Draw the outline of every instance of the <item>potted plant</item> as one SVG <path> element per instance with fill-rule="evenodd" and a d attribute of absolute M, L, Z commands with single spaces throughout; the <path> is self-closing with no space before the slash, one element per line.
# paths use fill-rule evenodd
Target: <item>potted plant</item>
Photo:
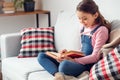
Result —
<path fill-rule="evenodd" d="M 34 11 L 35 5 L 35 1 L 33 0 L 13 0 L 14 2 L 15 7 L 16 9 L 23 8 L 24 6 L 24 11 L 27 12 L 29 12 Z"/>
<path fill-rule="evenodd" d="M 24 10 L 25 12 L 29 12 L 34 11 L 35 5 L 35 1 L 33 0 L 24 0 L 23 4 L 24 6 Z"/>
<path fill-rule="evenodd" d="M 13 0 L 15 8 L 15 10 L 17 10 L 21 8 L 23 8 L 23 0 Z"/>

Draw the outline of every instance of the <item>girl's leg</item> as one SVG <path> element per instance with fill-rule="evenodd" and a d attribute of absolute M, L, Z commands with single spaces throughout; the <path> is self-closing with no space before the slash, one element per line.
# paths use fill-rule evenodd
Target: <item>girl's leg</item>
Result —
<path fill-rule="evenodd" d="M 46 69 L 49 73 L 53 75 L 57 72 L 58 72 L 58 68 L 59 64 L 56 60 L 48 56 L 44 53 L 39 53 L 38 57 L 38 61 L 41 65 L 42 67 L 43 65 L 44 69 Z"/>
<path fill-rule="evenodd" d="M 62 62 L 59 64 L 59 72 L 61 72 L 67 75 L 73 76 L 77 77 L 79 75 L 83 72 L 85 71 L 89 71 L 92 65 L 84 65 L 77 63 L 66 60 Z"/>

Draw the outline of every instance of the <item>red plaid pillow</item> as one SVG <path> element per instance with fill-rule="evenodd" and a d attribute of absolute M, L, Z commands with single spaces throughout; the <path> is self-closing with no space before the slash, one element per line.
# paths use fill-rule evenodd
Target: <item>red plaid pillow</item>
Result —
<path fill-rule="evenodd" d="M 120 80 L 120 45 L 114 49 L 108 54 L 107 55 L 106 57 L 105 57 L 93 66 L 90 72 L 90 75 L 89 80 Z"/>
<path fill-rule="evenodd" d="M 54 40 L 54 27 L 45 27 L 43 28 L 26 28 L 22 30 L 21 31 L 22 37 L 21 44 L 20 55 L 19 53 L 18 58 L 32 57 L 36 57 L 37 56 L 39 52 L 51 51 L 55 51 Z"/>

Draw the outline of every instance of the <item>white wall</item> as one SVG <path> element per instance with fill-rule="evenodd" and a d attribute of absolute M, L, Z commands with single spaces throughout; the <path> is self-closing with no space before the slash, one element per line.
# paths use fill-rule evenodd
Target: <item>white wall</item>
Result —
<path fill-rule="evenodd" d="M 120 19 L 120 8 L 119 10 L 120 4 L 120 0 L 95 0 L 99 6 L 101 12 L 106 18 L 107 19 L 109 20 Z"/>
<path fill-rule="evenodd" d="M 9 33 L 18 32 L 22 29 L 26 27 L 36 27 L 36 21 L 35 23 L 36 19 L 36 16 L 34 15 L 22 15 L 18 16 L 0 16 L 0 35 L 3 34 Z M 40 26 L 48 26 L 47 21 L 47 15 L 43 15 L 42 13 L 42 17 L 41 19 L 41 15 L 39 19 L 40 23 Z M 41 1 L 39 0 L 34 0 L 36 1 L 35 5 L 36 3 L 35 9 L 41 9 Z M 9 0 L 5 0 L 7 1 Z M 42 20 L 43 18 L 43 22 Z"/>
<path fill-rule="evenodd" d="M 35 19 L 36 21 L 35 17 L 36 19 L 35 15 L 21 15 L 19 16 L 0 16 L 0 35 L 3 34 L 16 32 L 20 32 L 20 30 L 26 27 L 36 27 L 36 24 Z M 39 26 L 45 27 L 43 26 L 48 26 L 47 15 L 43 15 L 39 17 L 39 18 L 40 25 Z M 35 9 L 41 9 L 41 1 L 39 0 L 35 0 L 36 2 Z M 5 1 L 9 1 L 11 0 L 7 0 Z"/>
<path fill-rule="evenodd" d="M 32 26 L 34 26 L 34 16 L 32 15 L 27 15 L 25 16 L 14 16 L 4 17 L 0 17 L 0 34 L 7 33 L 17 32 L 21 29 L 25 27 Z"/>
<path fill-rule="evenodd" d="M 52 20 L 51 18 L 52 22 L 52 25 L 54 25 L 56 21 L 57 15 L 61 10 L 75 12 L 76 5 L 82 0 L 48 0 L 50 1 L 46 0 L 42 0 L 43 9 L 46 9 L 51 11 Z M 119 5 L 120 1 L 120 0 L 95 0 L 95 1 L 98 5 L 102 14 L 104 15 L 106 19 L 110 20 L 110 21 L 114 19 L 120 19 L 120 9 L 119 11 L 120 3 Z"/>
<path fill-rule="evenodd" d="M 35 15 L 29 15 L 25 16 L 16 16 L 12 17 L 14 16 L 4 17 L 0 17 L 0 35 L 6 33 L 18 32 L 19 31 L 23 28 L 26 27 L 33 27 L 31 26 L 35 27 L 36 23 L 35 22 Z M 82 0 L 48 0 L 50 1 L 46 0 L 35 0 L 37 3 L 37 7 L 35 8 L 40 8 L 42 5 L 42 8 L 46 10 L 50 10 L 51 12 L 51 20 L 52 26 L 54 26 L 57 18 L 57 16 L 59 12 L 64 10 L 65 11 L 70 11 L 75 13 L 76 5 Z M 99 6 L 101 12 L 107 19 L 111 20 L 116 19 L 120 19 L 120 11 L 119 9 L 120 5 L 119 7 L 120 0 L 95 0 Z M 40 18 L 39 23 L 40 21 L 40 27 L 44 27 L 48 26 L 47 17 L 46 15 L 40 15 L 39 20 Z"/>
<path fill-rule="evenodd" d="M 46 0 L 42 0 L 42 5 L 43 9 L 46 9 L 51 11 L 51 21 L 52 25 L 54 25 L 56 21 L 58 13 L 61 11 L 70 11 L 75 13 L 76 6 L 79 2 L 80 1 L 82 0 L 48 0 L 50 1 Z"/>

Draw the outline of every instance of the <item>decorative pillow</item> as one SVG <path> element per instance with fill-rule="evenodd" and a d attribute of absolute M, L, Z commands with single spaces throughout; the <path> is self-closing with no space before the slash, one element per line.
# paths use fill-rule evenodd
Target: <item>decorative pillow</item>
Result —
<path fill-rule="evenodd" d="M 119 37 L 120 37 L 120 28 L 116 29 L 115 29 L 110 32 L 110 41 L 108 42 L 110 42 Z"/>
<path fill-rule="evenodd" d="M 120 29 L 120 20 L 113 20 L 111 23 L 111 31 L 115 29 Z"/>
<path fill-rule="evenodd" d="M 18 56 L 18 58 L 32 57 L 36 57 L 37 56 L 39 52 L 51 51 L 55 51 L 54 40 L 54 27 L 46 27 L 42 28 L 26 28 L 22 30 L 21 31 L 22 38 L 21 42 L 21 46 L 20 53 Z"/>
<path fill-rule="evenodd" d="M 112 50 L 108 55 L 107 53 L 107 56 L 102 59 L 92 67 L 91 72 L 90 70 L 89 80 L 120 80 L 120 45 L 118 46 Z"/>

